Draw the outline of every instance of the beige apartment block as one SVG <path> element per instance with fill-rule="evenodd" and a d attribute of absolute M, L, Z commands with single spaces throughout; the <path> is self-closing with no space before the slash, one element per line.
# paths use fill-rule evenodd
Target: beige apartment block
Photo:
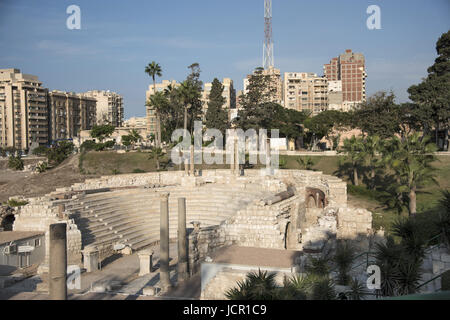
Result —
<path fill-rule="evenodd" d="M 123 97 L 115 92 L 100 90 L 93 90 L 85 93 L 86 96 L 94 98 L 97 100 L 97 105 L 96 109 L 97 115 L 97 124 L 109 124 L 115 127 L 121 127 L 123 124 L 124 112 L 123 101 Z"/>
<path fill-rule="evenodd" d="M 42 82 L 38 80 L 37 76 L 21 73 L 19 69 L 9 68 L 11 69 L 0 69 L 0 148 L 12 147 L 21 150 L 28 150 L 34 141 L 42 145 L 48 144 L 48 126 L 49 114 L 47 102 L 48 89 L 42 87 Z"/>
<path fill-rule="evenodd" d="M 287 108 L 299 111 L 310 111 L 314 116 L 321 112 L 327 110 L 328 106 L 328 82 L 326 78 L 317 76 L 317 74 L 313 73 L 287 72 L 284 75 L 284 106 Z"/>
<path fill-rule="evenodd" d="M 164 80 L 160 83 L 156 83 L 155 85 L 150 84 L 146 93 L 146 104 L 150 100 L 150 96 L 154 94 L 156 87 L 156 92 L 162 92 L 170 87 L 175 88 L 181 85 L 174 80 L 168 81 L 170 80 Z M 156 116 L 155 111 L 152 106 L 146 106 L 146 114 L 147 122 L 146 120 L 147 132 L 147 136 L 152 135 L 156 135 Z"/>
<path fill-rule="evenodd" d="M 127 128 L 147 127 L 147 118 L 145 117 L 131 117 L 131 118 L 124 121 L 124 127 Z"/>
<path fill-rule="evenodd" d="M 223 78 L 222 84 L 224 88 L 222 96 L 225 98 L 225 102 L 222 108 L 227 110 L 229 119 L 231 118 L 231 110 L 236 108 L 236 92 L 233 85 L 233 81 L 229 78 Z M 208 107 L 209 99 L 209 95 L 211 91 L 212 87 L 212 83 L 205 83 L 202 93 L 203 116 L 203 120 L 205 118 Z"/>
<path fill-rule="evenodd" d="M 269 76 L 270 82 L 269 80 L 270 90 L 274 89 L 274 93 L 269 97 L 269 102 L 274 102 L 279 104 L 284 105 L 283 97 L 284 99 L 283 90 L 283 83 L 280 70 L 273 67 L 269 67 L 269 69 L 263 69 L 262 75 Z M 244 94 L 248 93 L 249 78 L 250 79 L 252 75 L 247 75 L 243 82 L 244 91 L 243 89 Z"/>
<path fill-rule="evenodd" d="M 66 139 L 72 139 L 78 136 L 81 130 L 90 130 L 96 123 L 97 118 L 96 109 L 97 99 L 81 94 L 54 90 L 48 93 L 48 98 L 50 114 L 49 116 L 50 120 L 50 140 L 54 141 Z"/>
<path fill-rule="evenodd" d="M 328 81 L 328 110 L 344 111 L 343 108 L 343 98 L 342 85 L 342 81 L 340 80 L 336 80 L 338 81 Z"/>

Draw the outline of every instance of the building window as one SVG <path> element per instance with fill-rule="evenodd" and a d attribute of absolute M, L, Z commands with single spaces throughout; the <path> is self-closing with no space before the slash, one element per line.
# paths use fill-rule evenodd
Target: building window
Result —
<path fill-rule="evenodd" d="M 36 247 L 40 247 L 41 245 L 41 239 L 35 239 L 34 242 L 34 246 Z"/>

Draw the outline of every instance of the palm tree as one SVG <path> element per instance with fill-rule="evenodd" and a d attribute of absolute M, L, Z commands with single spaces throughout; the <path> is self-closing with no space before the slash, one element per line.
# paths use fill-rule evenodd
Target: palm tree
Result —
<path fill-rule="evenodd" d="M 179 91 L 184 108 L 184 128 L 185 132 L 187 131 L 188 113 L 188 111 L 191 105 L 192 105 L 192 101 L 197 97 L 198 93 L 196 89 L 192 84 L 190 81 L 185 81 L 181 83 L 179 90 Z"/>
<path fill-rule="evenodd" d="M 415 133 L 402 140 L 393 136 L 393 143 L 396 147 L 388 157 L 390 160 L 391 166 L 395 172 L 399 180 L 400 184 L 398 188 L 398 192 L 407 193 L 409 200 L 409 214 L 415 217 L 417 210 L 416 206 L 417 190 L 429 182 L 437 183 L 434 177 L 435 168 L 431 166 L 431 163 L 436 160 L 434 153 L 437 149 L 433 143 L 429 143 L 429 137 L 421 137 L 419 133 Z"/>
<path fill-rule="evenodd" d="M 161 114 L 167 105 L 167 100 L 166 95 L 162 92 L 157 92 L 150 96 L 150 97 L 146 104 L 146 106 L 152 107 L 155 111 L 157 119 L 157 126 L 156 143 L 156 147 L 160 147 L 160 145 L 158 145 L 162 142 L 161 133 Z"/>
<path fill-rule="evenodd" d="M 276 273 L 268 273 L 267 271 L 263 271 L 259 270 L 258 273 L 254 272 L 247 274 L 246 279 L 238 282 L 238 287 L 228 290 L 225 294 L 226 297 L 231 300 L 273 300 L 277 296 L 276 290 L 277 288 L 275 280 Z"/>
<path fill-rule="evenodd" d="M 375 171 L 379 163 L 378 154 L 381 149 L 381 141 L 379 136 L 376 135 L 372 136 L 368 136 L 364 139 L 363 146 L 363 156 L 366 163 L 369 167 L 370 171 L 370 180 L 369 187 L 373 189 L 375 185 Z"/>
<path fill-rule="evenodd" d="M 156 164 L 156 168 L 159 172 L 160 168 L 160 161 L 164 154 L 161 148 L 156 147 L 151 150 L 149 159 L 151 159 L 155 160 Z"/>
<path fill-rule="evenodd" d="M 161 77 L 162 75 L 162 70 L 159 64 L 154 61 L 153 62 L 147 65 L 145 69 L 145 73 L 146 73 L 152 78 L 153 82 L 154 89 L 154 93 L 156 93 L 156 76 Z M 156 144 L 157 147 L 160 147 L 161 139 L 161 133 L 159 113 L 157 109 L 156 111 L 156 118 L 157 122 L 156 125 L 157 127 Z"/>
<path fill-rule="evenodd" d="M 340 151 L 346 153 L 345 160 L 350 160 L 352 168 L 353 174 L 353 183 L 356 187 L 359 185 L 358 172 L 358 167 L 362 161 L 364 157 L 363 149 L 364 150 L 363 142 L 362 138 L 358 137 L 352 136 L 352 138 L 344 140 L 344 144 Z"/>

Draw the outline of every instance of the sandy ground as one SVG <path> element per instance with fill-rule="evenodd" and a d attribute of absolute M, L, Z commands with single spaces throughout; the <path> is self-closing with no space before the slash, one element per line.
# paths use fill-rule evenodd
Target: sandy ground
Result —
<path fill-rule="evenodd" d="M 88 178 L 95 177 L 91 176 L 81 175 L 78 166 L 78 155 L 74 155 L 67 159 L 59 166 L 54 169 L 48 171 L 41 174 L 32 174 L 29 172 L 14 171 L 7 169 L 0 169 L 0 202 L 5 202 L 11 197 L 17 196 L 32 197 L 42 196 L 51 192 L 58 188 L 71 186 L 72 184 L 81 182 Z"/>

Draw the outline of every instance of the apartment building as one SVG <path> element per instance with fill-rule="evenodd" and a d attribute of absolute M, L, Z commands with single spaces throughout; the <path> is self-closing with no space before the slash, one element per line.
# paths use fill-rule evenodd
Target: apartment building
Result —
<path fill-rule="evenodd" d="M 52 142 L 63 139 L 72 139 L 75 137 L 79 136 L 81 130 L 89 130 L 97 123 L 97 114 L 96 109 L 97 99 L 81 94 L 54 90 L 48 93 L 49 119 L 49 135 Z"/>
<path fill-rule="evenodd" d="M 123 125 L 125 128 L 129 128 L 146 127 L 147 125 L 147 118 L 145 117 L 132 117 L 129 119 L 125 120 Z"/>
<path fill-rule="evenodd" d="M 124 113 L 123 101 L 123 97 L 117 93 L 109 91 L 99 90 L 93 90 L 85 93 L 84 96 L 95 98 L 97 102 L 96 111 L 96 121 L 98 125 L 105 124 L 109 124 L 115 127 L 120 127 L 123 125 Z"/>
<path fill-rule="evenodd" d="M 43 87 L 37 76 L 21 73 L 19 69 L 11 68 L 9 69 L 0 69 L 0 147 L 4 148 L 8 147 L 12 147 L 19 150 L 28 150 L 33 142 L 43 145 L 47 144 L 49 139 L 48 132 L 49 118 L 49 114 L 47 102 L 48 89 Z"/>
<path fill-rule="evenodd" d="M 324 74 L 328 81 L 341 81 L 342 89 L 342 106 L 340 110 L 347 111 L 353 108 L 362 102 L 366 100 L 366 85 L 365 81 L 367 77 L 367 74 L 365 70 L 365 58 L 363 54 L 359 53 L 353 53 L 351 49 L 347 49 L 344 53 L 339 56 L 332 59 L 329 64 L 324 64 Z"/>
<path fill-rule="evenodd" d="M 342 81 L 340 80 L 336 80 L 338 81 L 328 81 L 328 110 L 333 110 L 344 111 L 343 108 L 343 98 L 342 85 Z"/>
<path fill-rule="evenodd" d="M 157 92 L 162 92 L 170 87 L 175 88 L 181 85 L 174 80 L 168 81 L 170 80 L 164 80 L 160 83 L 154 84 L 156 85 L 150 84 L 146 93 L 146 100 L 145 98 L 146 104 L 150 100 L 150 96 Z M 152 135 L 150 134 L 156 135 L 156 115 L 155 111 L 152 106 L 146 106 L 146 115 L 147 135 Z"/>
<path fill-rule="evenodd" d="M 283 83 L 280 70 L 273 67 L 269 67 L 269 69 L 265 69 L 262 71 L 262 75 L 269 76 L 269 80 L 270 89 L 275 92 L 269 97 L 269 101 L 277 103 L 284 106 Z M 247 94 L 248 92 L 249 81 L 252 75 L 248 75 L 243 81 L 244 94 Z"/>
<path fill-rule="evenodd" d="M 222 95 L 225 99 L 225 104 L 224 102 L 223 108 L 227 110 L 230 120 L 231 114 L 231 110 L 236 108 L 236 92 L 233 85 L 233 81 L 229 78 L 224 78 L 222 82 L 224 89 Z M 212 83 L 205 83 L 202 94 L 203 118 L 206 116 L 209 100 L 209 95 L 211 91 L 212 87 Z"/>
<path fill-rule="evenodd" d="M 284 106 L 287 108 L 299 111 L 309 111 L 314 115 L 319 113 L 328 109 L 328 82 L 326 78 L 317 76 L 317 74 L 313 73 L 289 72 L 284 73 Z"/>

